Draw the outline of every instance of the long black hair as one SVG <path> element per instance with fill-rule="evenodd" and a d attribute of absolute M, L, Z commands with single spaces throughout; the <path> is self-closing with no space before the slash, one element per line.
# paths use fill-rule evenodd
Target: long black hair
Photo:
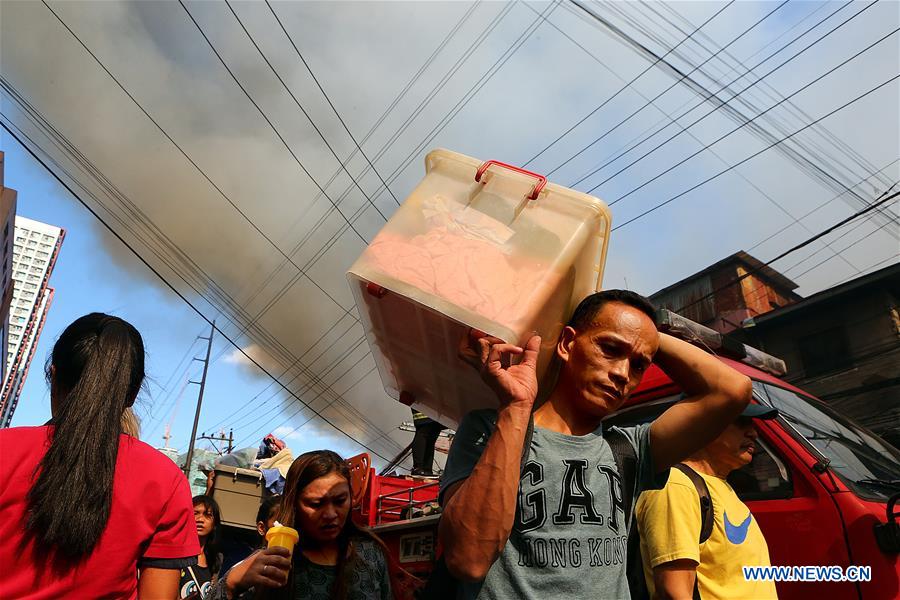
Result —
<path fill-rule="evenodd" d="M 76 320 L 65 329 L 55 344 L 45 369 L 53 404 L 52 437 L 49 448 L 36 469 L 36 479 L 27 496 L 28 512 L 26 528 L 40 547 L 46 548 L 48 560 L 77 562 L 87 557 L 96 546 L 107 525 L 111 509 L 113 484 L 123 413 L 135 400 L 144 379 L 144 344 L 139 332 L 131 325 L 120 318 L 100 313 L 91 313 Z"/>
<path fill-rule="evenodd" d="M 205 495 L 198 495 L 193 497 L 192 501 L 193 507 L 202 506 L 213 515 L 213 529 L 211 533 L 205 540 L 203 546 L 203 552 L 206 558 L 207 566 L 213 576 L 217 576 L 222 564 L 222 556 L 219 549 L 221 528 L 221 512 L 218 504 L 211 496 Z"/>

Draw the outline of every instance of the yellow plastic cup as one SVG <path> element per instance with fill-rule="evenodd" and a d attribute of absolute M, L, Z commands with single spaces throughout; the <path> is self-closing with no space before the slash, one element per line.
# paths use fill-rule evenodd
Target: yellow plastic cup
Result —
<path fill-rule="evenodd" d="M 285 548 L 292 552 L 295 545 L 299 539 L 299 534 L 294 528 L 278 525 L 270 528 L 266 533 L 265 537 L 267 541 L 267 547 L 270 548 L 277 546 Z"/>

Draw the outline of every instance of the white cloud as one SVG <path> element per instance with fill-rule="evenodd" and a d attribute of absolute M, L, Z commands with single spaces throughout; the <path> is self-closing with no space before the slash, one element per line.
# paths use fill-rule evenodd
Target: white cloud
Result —
<path fill-rule="evenodd" d="M 251 366 L 252 364 L 247 358 L 245 354 L 239 349 L 236 348 L 224 355 L 222 360 L 227 363 L 231 364 L 247 366 Z"/>
<path fill-rule="evenodd" d="M 303 434 L 294 427 L 288 426 L 281 426 L 272 431 L 272 434 L 279 439 L 290 440 L 298 440 L 303 438 Z"/>

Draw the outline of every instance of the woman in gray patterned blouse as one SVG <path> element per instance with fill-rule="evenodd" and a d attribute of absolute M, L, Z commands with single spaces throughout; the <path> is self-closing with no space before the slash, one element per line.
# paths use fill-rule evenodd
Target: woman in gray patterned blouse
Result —
<path fill-rule="evenodd" d="M 259 551 L 236 565 L 223 576 L 207 597 L 214 600 L 258 598 L 257 590 L 263 598 L 291 600 L 387 600 L 391 598 L 388 563 L 383 543 L 370 533 L 356 526 L 349 517 L 351 505 L 350 472 L 344 460 L 332 451 L 323 450 L 303 454 L 294 461 L 286 477 L 285 492 L 278 518 L 280 524 L 297 528 L 300 538 L 292 557 L 286 549 L 276 547 Z"/>

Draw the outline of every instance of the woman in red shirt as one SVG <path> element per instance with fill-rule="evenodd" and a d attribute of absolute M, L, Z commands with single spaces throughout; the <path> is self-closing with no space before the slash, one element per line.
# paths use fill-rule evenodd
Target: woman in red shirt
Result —
<path fill-rule="evenodd" d="M 93 312 L 68 325 L 54 346 L 47 370 L 51 393 L 51 421 L 42 427 L 19 427 L 0 430 L 0 540 L 0 598 L 61 598 L 65 597 L 158 598 L 168 600 L 177 597 L 180 568 L 195 564 L 199 548 L 188 482 L 176 465 L 159 451 L 122 432 L 123 414 L 134 403 L 144 378 L 144 346 L 139 332 L 123 319 Z"/>

